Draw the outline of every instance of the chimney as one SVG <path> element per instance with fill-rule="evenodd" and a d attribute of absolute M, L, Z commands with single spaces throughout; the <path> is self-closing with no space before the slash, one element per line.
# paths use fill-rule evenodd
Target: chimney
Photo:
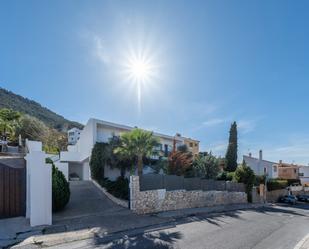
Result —
<path fill-rule="evenodd" d="M 259 160 L 263 160 L 262 150 L 260 150 L 259 153 Z"/>

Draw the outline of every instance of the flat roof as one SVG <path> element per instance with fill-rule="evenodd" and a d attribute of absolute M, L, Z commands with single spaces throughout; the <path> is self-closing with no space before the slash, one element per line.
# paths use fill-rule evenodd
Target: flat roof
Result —
<path fill-rule="evenodd" d="M 92 118 L 96 123 L 101 124 L 106 126 L 115 127 L 121 129 L 130 131 L 134 129 L 139 127 L 133 127 L 125 125 L 115 123 L 107 121 L 100 120 L 98 119 Z M 160 133 L 156 133 L 158 132 L 150 131 L 156 136 L 169 139 L 174 139 L 179 141 L 183 141 L 183 139 L 189 139 L 196 142 L 199 142 L 199 140 L 196 140 L 194 139 L 181 136 L 173 136 L 167 135 Z M 140 129 L 147 131 L 149 131 L 145 129 L 141 128 Z"/>

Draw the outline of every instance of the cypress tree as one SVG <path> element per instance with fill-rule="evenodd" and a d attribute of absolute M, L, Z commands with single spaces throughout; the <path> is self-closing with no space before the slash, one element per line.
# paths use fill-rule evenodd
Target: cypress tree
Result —
<path fill-rule="evenodd" d="M 234 172 L 236 170 L 237 166 L 237 150 L 238 146 L 237 141 L 237 125 L 235 121 L 234 121 L 231 126 L 229 134 L 229 142 L 227 150 L 225 160 L 226 158 L 226 170 L 230 172 Z"/>

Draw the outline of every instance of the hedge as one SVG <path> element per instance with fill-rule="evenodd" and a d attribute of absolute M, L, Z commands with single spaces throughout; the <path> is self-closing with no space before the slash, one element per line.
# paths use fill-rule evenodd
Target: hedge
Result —
<path fill-rule="evenodd" d="M 106 188 L 107 191 L 116 197 L 120 198 L 121 199 L 128 200 L 129 198 L 129 183 L 128 179 L 122 177 L 118 177 L 116 181 L 112 181 L 106 178 L 103 178 L 105 179 L 99 181 L 99 183 L 102 187 Z"/>
<path fill-rule="evenodd" d="M 288 181 L 286 180 L 275 179 L 271 179 L 267 181 L 267 190 L 270 191 L 275 190 L 284 189 L 289 186 Z"/>
<path fill-rule="evenodd" d="M 69 183 L 66 179 L 63 173 L 56 167 L 51 159 L 47 158 L 46 163 L 52 164 L 52 209 L 53 211 L 57 211 L 61 210 L 66 206 L 69 201 L 70 197 L 70 192 Z"/>

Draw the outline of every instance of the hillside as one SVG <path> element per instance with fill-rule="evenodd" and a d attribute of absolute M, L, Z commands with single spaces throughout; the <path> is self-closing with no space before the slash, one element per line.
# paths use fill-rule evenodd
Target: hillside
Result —
<path fill-rule="evenodd" d="M 8 108 L 33 116 L 37 118 L 43 122 L 48 126 L 54 128 L 59 131 L 65 131 L 70 128 L 75 127 L 81 128 L 84 126 L 77 122 L 71 121 L 64 118 L 63 116 L 59 115 L 45 107 L 42 106 L 38 103 L 34 101 L 21 96 L 0 87 L 0 108 Z"/>

